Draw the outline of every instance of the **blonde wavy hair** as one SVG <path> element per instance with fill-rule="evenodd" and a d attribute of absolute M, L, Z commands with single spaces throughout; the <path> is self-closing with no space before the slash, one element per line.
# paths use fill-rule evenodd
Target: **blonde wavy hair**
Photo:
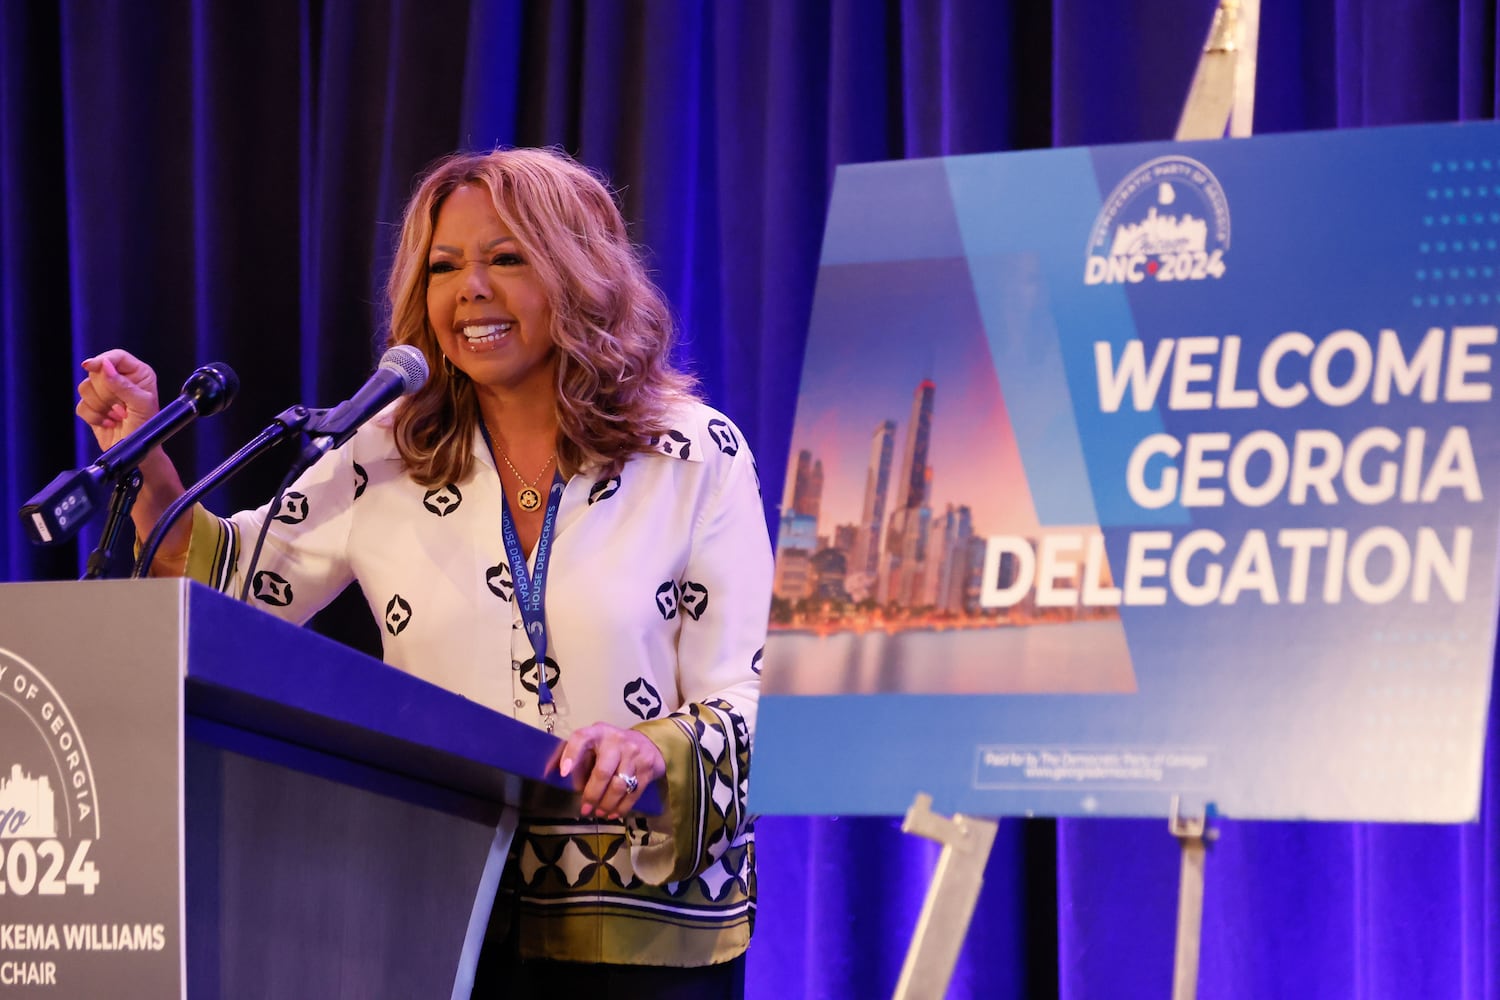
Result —
<path fill-rule="evenodd" d="M 446 197 L 462 185 L 475 184 L 488 190 L 497 212 L 547 293 L 552 316 L 550 335 L 558 354 L 556 394 L 559 464 L 569 470 L 595 465 L 605 474 L 617 473 L 629 454 L 649 450 L 651 438 L 667 430 L 666 413 L 674 403 L 696 397 L 694 378 L 672 366 L 670 355 L 677 333 L 665 298 L 649 278 L 611 192 L 598 177 L 559 150 L 520 148 L 450 155 L 425 173 L 406 209 L 387 289 L 390 312 L 388 345 L 409 344 L 424 352 L 431 375 L 421 390 L 404 399 L 395 416 L 395 441 L 409 475 L 425 487 L 465 481 L 473 471 L 472 443 L 481 417 L 473 384 L 463 373 L 446 363 L 427 315 L 428 258 L 437 216 Z"/>

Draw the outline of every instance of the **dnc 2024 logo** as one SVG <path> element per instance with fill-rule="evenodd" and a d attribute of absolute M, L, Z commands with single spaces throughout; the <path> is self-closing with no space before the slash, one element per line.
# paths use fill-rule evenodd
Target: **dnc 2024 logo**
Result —
<path fill-rule="evenodd" d="M 89 855 L 90 846 L 100 838 L 100 822 L 92 768 L 80 731 L 60 694 L 36 667 L 5 648 L 0 648 L 0 908 L 7 897 L 94 894 L 101 877 Z"/>
<path fill-rule="evenodd" d="M 1088 244 L 1084 283 L 1090 285 L 1203 280 L 1222 277 L 1226 270 L 1225 256 L 1230 244 L 1230 212 L 1222 187 L 1207 166 L 1188 157 L 1175 155 L 1156 158 L 1137 168 L 1113 189 L 1096 219 Z"/>

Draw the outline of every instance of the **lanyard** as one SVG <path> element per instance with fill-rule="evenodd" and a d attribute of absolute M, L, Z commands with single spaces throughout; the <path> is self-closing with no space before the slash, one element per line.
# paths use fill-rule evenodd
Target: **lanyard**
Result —
<path fill-rule="evenodd" d="M 554 472 L 540 534 L 536 543 L 534 575 L 528 571 L 524 553 L 502 488 L 502 533 L 515 587 L 515 594 L 535 656 L 537 666 L 538 706 L 550 732 L 556 708 L 546 675 L 547 638 L 544 611 L 544 599 L 547 568 L 556 516 L 565 485 L 560 472 Z"/>
<path fill-rule="evenodd" d="M 528 571 L 526 558 L 502 487 L 502 534 L 514 585 L 514 591 L 534 654 L 537 670 L 538 708 L 550 733 L 552 729 L 556 706 L 547 678 L 547 639 L 544 609 L 546 576 L 556 518 L 565 484 L 560 471 L 555 471 L 548 494 L 543 523 L 536 545 L 534 574 Z M 481 421 L 481 430 L 493 454 L 493 446 L 487 429 Z"/>

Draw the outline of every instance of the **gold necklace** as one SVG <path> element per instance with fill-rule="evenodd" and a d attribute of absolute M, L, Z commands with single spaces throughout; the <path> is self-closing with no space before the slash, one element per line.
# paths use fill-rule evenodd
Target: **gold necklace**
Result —
<path fill-rule="evenodd" d="M 501 457 L 523 487 L 517 495 L 517 501 L 521 508 L 529 512 L 538 509 L 541 505 L 541 495 L 535 487 L 542 476 L 552 464 L 556 457 L 556 451 L 551 455 L 538 473 L 528 485 L 525 479 L 497 443 L 493 445 L 495 450 Z"/>

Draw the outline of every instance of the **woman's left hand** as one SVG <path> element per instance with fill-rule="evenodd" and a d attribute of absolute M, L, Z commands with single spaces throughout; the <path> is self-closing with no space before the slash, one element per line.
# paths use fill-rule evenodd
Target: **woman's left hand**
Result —
<path fill-rule="evenodd" d="M 574 786 L 582 795 L 581 816 L 597 815 L 607 819 L 614 819 L 630 811 L 648 785 L 665 775 L 666 765 L 660 750 L 648 737 L 633 729 L 624 729 L 600 722 L 573 732 L 568 738 L 559 757 L 559 774 L 564 777 L 572 776 Z"/>

